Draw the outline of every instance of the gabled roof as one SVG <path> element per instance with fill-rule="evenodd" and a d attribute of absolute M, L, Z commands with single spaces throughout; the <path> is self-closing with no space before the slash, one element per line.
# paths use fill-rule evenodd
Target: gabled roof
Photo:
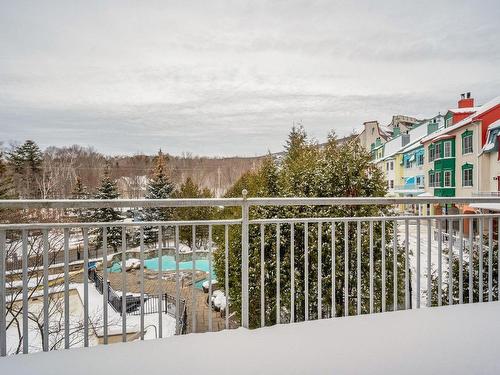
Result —
<path fill-rule="evenodd" d="M 492 123 L 488 128 L 488 133 L 487 140 L 483 148 L 481 153 L 486 152 L 490 152 L 499 150 L 498 149 L 498 142 L 497 138 L 500 128 L 500 119 Z"/>
<path fill-rule="evenodd" d="M 423 143 L 431 140 L 435 138 L 454 131 L 474 121 L 482 115 L 498 105 L 500 105 L 500 96 L 498 96 L 493 99 L 480 107 L 478 107 L 478 110 L 474 113 L 468 116 L 462 120 L 451 126 L 443 129 L 423 138 L 421 141 Z"/>
<path fill-rule="evenodd" d="M 388 140 L 391 136 L 392 133 L 389 128 L 388 128 L 377 123 L 379 130 L 379 134 L 385 138 L 385 140 Z"/>

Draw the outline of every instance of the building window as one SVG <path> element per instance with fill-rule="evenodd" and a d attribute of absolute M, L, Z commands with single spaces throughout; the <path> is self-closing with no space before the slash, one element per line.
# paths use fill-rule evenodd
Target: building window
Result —
<path fill-rule="evenodd" d="M 390 170 L 393 170 L 394 168 L 394 161 L 391 161 L 390 166 Z"/>
<path fill-rule="evenodd" d="M 462 186 L 467 187 L 472 187 L 473 185 L 473 165 L 468 163 L 467 163 L 462 166 Z"/>
<path fill-rule="evenodd" d="M 423 153 L 421 153 L 417 155 L 417 165 L 420 166 L 424 164 L 424 157 Z"/>
<path fill-rule="evenodd" d="M 462 134 L 462 153 L 464 154 L 468 154 L 473 152 L 473 142 L 472 133 L 471 131 L 467 131 Z"/>
<path fill-rule="evenodd" d="M 390 180 L 390 189 L 394 189 L 394 180 Z"/>
<path fill-rule="evenodd" d="M 451 187 L 452 185 L 452 175 L 451 171 L 444 171 L 444 187 Z"/>
<path fill-rule="evenodd" d="M 435 147 L 435 159 L 440 159 L 441 157 L 440 148 L 440 144 L 436 144 Z"/>
<path fill-rule="evenodd" d="M 435 149 L 432 145 L 428 147 L 429 155 L 429 162 L 430 162 L 434 161 L 435 157 Z"/>
<path fill-rule="evenodd" d="M 472 169 L 467 169 L 463 170 L 463 186 L 470 187 L 474 186 L 473 185 L 472 173 Z"/>
<path fill-rule="evenodd" d="M 452 123 L 452 117 L 450 117 L 446 119 L 445 123 L 445 127 L 449 127 Z"/>
<path fill-rule="evenodd" d="M 444 158 L 448 158 L 452 156 L 452 154 L 451 150 L 452 146 L 451 141 L 446 141 L 448 142 L 444 142 Z"/>
<path fill-rule="evenodd" d="M 429 172 L 429 187 L 434 187 L 435 183 L 435 175 L 432 171 L 430 174 Z"/>
<path fill-rule="evenodd" d="M 390 162 L 387 162 L 386 165 L 386 170 L 389 171 L 390 166 Z"/>
<path fill-rule="evenodd" d="M 440 187 L 441 185 L 440 181 L 440 177 L 441 173 L 440 172 L 436 172 L 434 176 L 434 187 Z"/>

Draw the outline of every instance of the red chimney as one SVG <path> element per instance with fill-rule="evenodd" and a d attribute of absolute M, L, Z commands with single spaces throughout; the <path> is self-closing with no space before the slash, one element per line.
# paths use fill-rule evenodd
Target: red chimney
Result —
<path fill-rule="evenodd" d="M 474 100 L 475 99 L 471 98 L 471 94 L 472 93 L 468 92 L 465 94 L 461 94 L 461 98 L 458 102 L 458 108 L 465 108 L 474 107 Z"/>

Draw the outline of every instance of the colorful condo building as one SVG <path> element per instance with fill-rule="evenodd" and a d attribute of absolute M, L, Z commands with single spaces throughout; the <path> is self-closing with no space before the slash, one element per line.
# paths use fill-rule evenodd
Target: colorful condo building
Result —
<path fill-rule="evenodd" d="M 463 95 L 458 104 L 458 108 L 449 110 L 445 116 L 445 127 L 421 139 L 421 144 L 429 156 L 425 162 L 425 173 L 427 177 L 425 187 L 427 195 L 442 197 L 464 197 L 475 195 L 498 193 L 499 189 L 500 163 L 498 142 L 500 127 L 500 96 L 481 106 L 474 106 L 474 100 L 468 93 Z M 459 207 L 463 211 L 468 207 Z"/>
<path fill-rule="evenodd" d="M 428 120 L 419 120 L 406 116 L 394 116 L 392 122 L 386 127 L 381 127 L 376 121 L 365 122 L 365 128 L 358 138 L 371 153 L 373 161 L 385 173 L 389 195 L 396 196 L 416 196 L 425 192 L 424 182 L 426 177 L 424 170 L 425 151 L 420 142 L 424 137 L 444 127 L 444 117 L 440 114 Z M 397 123 L 396 119 L 406 119 L 405 124 Z M 372 138 L 362 138 L 364 134 L 374 134 Z M 369 141 L 363 143 L 365 139 Z"/>
<path fill-rule="evenodd" d="M 444 116 L 440 114 L 428 120 L 419 120 L 406 116 L 394 116 L 392 122 L 386 126 L 382 126 L 376 121 L 364 122 L 364 128 L 358 139 L 371 153 L 373 162 L 384 172 L 387 179 L 388 195 L 395 196 L 414 196 L 463 197 L 478 195 L 500 195 L 500 96 L 482 105 L 476 105 L 469 92 L 461 95 L 457 108 L 449 109 Z M 445 207 L 421 207 L 417 209 L 423 213 L 438 214 L 442 212 L 465 212 L 472 208 L 465 206 L 449 205 Z M 488 207 L 473 207 L 488 209 Z"/>

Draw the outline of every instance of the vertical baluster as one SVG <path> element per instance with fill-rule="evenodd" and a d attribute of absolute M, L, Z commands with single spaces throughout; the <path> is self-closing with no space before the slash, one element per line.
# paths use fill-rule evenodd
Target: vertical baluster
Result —
<path fill-rule="evenodd" d="M 374 309 L 374 270 L 373 247 L 374 246 L 373 239 L 373 222 L 374 221 L 370 220 L 369 225 L 369 278 L 370 276 L 369 285 L 369 291 L 370 295 L 369 298 L 370 298 L 369 302 L 370 306 L 369 305 L 370 314 L 373 313 Z"/>
<path fill-rule="evenodd" d="M 196 333 L 196 294 L 195 289 L 196 267 L 196 226 L 192 224 L 192 246 L 191 250 L 192 258 L 192 305 L 191 309 L 192 311 L 192 324 L 191 332 Z M 226 298 L 226 321 L 228 316 L 228 298 L 229 292 L 227 286 L 228 281 L 227 270 L 227 226 L 226 227 L 226 240 L 225 238 L 226 246 L 226 263 L 225 267 L 226 271 L 226 288 L 225 292 Z M 226 327 L 227 329 L 227 322 Z"/>
<path fill-rule="evenodd" d="M 397 311 L 398 309 L 398 282 L 397 267 L 398 237 L 397 220 L 395 220 L 393 224 L 394 229 L 393 248 L 393 311 Z"/>
<path fill-rule="evenodd" d="M 103 292 L 103 343 L 108 345 L 108 288 L 107 265 L 107 228 L 105 225 L 102 229 L 102 233 L 103 263 L 103 286 L 102 284 Z"/>
<path fill-rule="evenodd" d="M 158 337 L 161 338 L 163 337 L 162 332 L 163 332 L 162 328 L 163 326 L 162 321 L 163 299 L 163 266 L 162 262 L 163 252 L 162 250 L 163 246 L 163 229 L 160 224 L 158 227 L 158 247 L 157 251 L 158 263 L 157 285 L 158 301 Z M 167 303 L 165 300 L 165 307 Z M 177 264 L 177 258 L 176 261 Z M 178 319 L 178 317 L 175 318 Z"/>
<path fill-rule="evenodd" d="M 309 223 L 305 222 L 304 227 L 304 240 L 305 252 L 304 256 L 305 260 L 304 280 L 305 286 L 305 321 L 309 320 L 309 274 L 308 255 L 309 257 L 308 240 L 309 236 L 308 229 L 308 224 Z"/>
<path fill-rule="evenodd" d="M 317 276 L 317 285 L 318 283 L 317 292 L 318 303 L 317 307 L 318 309 L 317 311 L 318 319 L 322 319 L 322 224 L 320 221 L 318 224 L 318 252 L 317 269 L 318 267 Z"/>
<path fill-rule="evenodd" d="M 473 255 L 474 251 L 473 246 L 473 217 L 469 218 L 469 303 L 473 303 Z"/>
<path fill-rule="evenodd" d="M 28 252 L 27 235 L 27 231 L 23 229 L 22 234 L 22 267 L 23 265 L 22 274 L 22 283 L 23 287 L 22 298 L 22 308 L 23 314 L 22 318 L 23 336 L 23 354 L 27 354 L 29 349 L 29 341 L 28 322 L 28 259 Z"/>
<path fill-rule="evenodd" d="M 49 288 L 48 271 L 49 263 L 49 258 L 48 254 L 49 250 L 48 229 L 44 229 L 43 232 L 43 318 L 44 325 L 43 328 L 43 339 L 42 346 L 44 352 L 49 350 Z"/>
<path fill-rule="evenodd" d="M 278 222 L 276 225 L 276 324 L 280 324 L 280 225 Z"/>
<path fill-rule="evenodd" d="M 291 231 L 290 248 L 291 256 L 290 254 L 291 260 L 290 264 L 291 282 L 291 286 L 290 290 L 291 295 L 290 318 L 290 322 L 294 322 L 295 320 L 295 266 L 294 241 L 295 233 L 294 224 L 292 221 L 291 226 Z"/>
<path fill-rule="evenodd" d="M 449 225 L 448 244 L 448 277 L 448 305 L 453 305 L 453 271 L 452 267 L 453 259 L 453 220 L 449 220 L 448 227 Z"/>
<path fill-rule="evenodd" d="M 122 298 L 121 302 L 122 302 L 121 306 L 122 324 L 122 342 L 127 342 L 127 323 L 126 319 L 127 315 L 127 287 L 126 264 L 126 249 L 127 245 L 126 232 L 126 227 L 124 226 L 121 228 L 122 232 L 122 260 L 121 264 L 122 272 Z"/>
<path fill-rule="evenodd" d="M 88 334 L 89 328 L 89 323 L 88 319 L 89 313 L 89 303 L 88 286 L 89 272 L 88 274 L 89 268 L 88 264 L 89 258 L 89 249 L 88 232 L 88 228 L 83 228 L 83 239 L 84 261 L 83 275 L 84 291 L 84 325 L 84 347 L 89 347 L 89 338 Z"/>
<path fill-rule="evenodd" d="M 212 293 L 213 289 L 212 284 L 212 225 L 209 225 L 208 230 L 209 228 L 208 246 L 209 244 L 209 306 L 208 325 L 208 329 L 210 333 L 212 330 Z M 177 232 L 176 239 L 176 253 L 178 257 L 179 248 L 178 231 L 178 227 L 176 227 Z M 180 292 L 178 282 L 177 285 L 177 291 L 176 300 L 179 300 L 180 296 Z M 178 306 L 178 301 L 176 305 Z M 178 268 L 178 261 L 177 266 Z"/>
<path fill-rule="evenodd" d="M 432 220 L 428 218 L 427 225 L 427 307 L 431 307 L 432 303 L 432 291 L 431 287 L 432 277 L 432 262 L 431 258 L 432 248 Z"/>
<path fill-rule="evenodd" d="M 180 315 L 180 280 L 179 257 L 179 227 L 177 224 L 175 227 L 175 252 L 176 274 L 176 288 L 175 307 L 176 329 L 176 334 L 180 334 L 181 330 L 180 324 L 179 324 L 182 317 Z M 212 270 L 212 263 L 211 259 L 212 255 L 212 228 L 213 227 L 209 226 L 209 311 L 209 315 L 208 319 L 209 325 L 209 331 L 211 331 L 212 325 L 212 318 L 211 314 L 212 310 L 212 303 L 211 299 L 212 293 L 212 280 L 211 276 Z M 165 299 L 165 305 L 167 308 L 167 302 Z"/>
<path fill-rule="evenodd" d="M 242 210 L 241 239 L 242 254 L 241 258 L 241 325 L 246 328 L 249 328 L 249 204 L 247 200 L 247 191 L 243 189 L 242 193 L 243 197 L 243 201 L 241 205 Z"/>
<path fill-rule="evenodd" d="M 386 222 L 384 219 L 382 222 L 381 246 L 382 254 L 382 276 L 381 274 L 382 282 L 381 280 L 382 288 L 382 312 L 386 312 L 386 244 L 385 240 L 386 236 L 385 237 Z"/>
<path fill-rule="evenodd" d="M 479 302 L 483 302 L 483 292 L 484 294 L 483 287 L 483 232 L 484 234 L 483 221 L 484 220 L 482 217 L 478 219 L 479 221 Z"/>
<path fill-rule="evenodd" d="M 463 304 L 463 249 L 464 245 L 463 241 L 464 241 L 463 233 L 464 227 L 463 229 L 464 222 L 463 218 L 460 218 L 459 221 L 459 275 L 459 304 Z"/>
<path fill-rule="evenodd" d="M 225 254 L 225 295 L 226 299 L 225 314 L 225 328 L 229 330 L 229 241 L 228 226 L 227 223 L 224 227 L 224 232 Z"/>
<path fill-rule="evenodd" d="M 438 219 L 439 224 L 438 231 L 438 306 L 442 306 L 442 220 Z"/>
<path fill-rule="evenodd" d="M 265 327 L 265 241 L 264 224 L 260 224 L 261 249 L 260 258 L 260 294 L 261 316 L 261 327 Z"/>
<path fill-rule="evenodd" d="M 420 232 L 420 218 L 417 218 L 416 221 L 416 293 L 416 309 L 420 308 L 421 281 L 421 255 Z"/>
<path fill-rule="evenodd" d="M 334 317 L 336 316 L 336 226 L 335 222 L 332 222 L 332 229 L 331 260 L 331 278 L 332 282 L 331 295 L 331 305 L 332 303 L 331 310 L 332 308 L 331 316 Z"/>
<path fill-rule="evenodd" d="M 409 265 L 409 222 L 407 218 L 404 223 L 405 227 L 405 309 L 409 309 L 410 307 L 410 294 Z"/>
<path fill-rule="evenodd" d="M 65 349 L 69 349 L 70 344 L 69 337 L 69 330 L 70 326 L 69 313 L 70 315 L 69 306 L 69 229 L 64 227 L 64 341 Z"/>
<path fill-rule="evenodd" d="M 488 301 L 491 302 L 492 300 L 492 295 L 493 285 L 492 281 L 493 277 L 492 270 L 493 272 L 493 222 L 491 216 L 488 220 L 489 225 L 488 234 Z"/>
<path fill-rule="evenodd" d="M 145 309 L 144 302 L 144 227 L 140 225 L 140 230 L 139 234 L 140 238 L 140 336 L 141 340 L 144 340 L 144 332 L 145 328 L 144 323 L 144 312 L 145 314 L 144 307 Z"/>
<path fill-rule="evenodd" d="M 344 314 L 345 316 L 349 316 L 349 310 L 348 312 L 349 302 L 349 292 L 348 285 L 349 287 L 348 276 L 349 270 L 348 243 L 348 221 L 345 221 L 344 224 Z"/>
<path fill-rule="evenodd" d="M 357 221 L 357 269 L 356 273 L 357 279 L 357 314 L 360 315 L 361 313 L 361 300 L 362 296 L 361 289 L 361 238 L 361 221 Z"/>
<path fill-rule="evenodd" d="M 5 230 L 1 230 L 0 233 L 0 317 L 3 317 L 0 320 L 0 356 L 6 356 L 7 352 L 6 347 L 6 319 L 3 318 L 6 316 L 6 295 L 5 288 L 6 280 L 5 276 L 6 266 L 6 234 Z"/>

